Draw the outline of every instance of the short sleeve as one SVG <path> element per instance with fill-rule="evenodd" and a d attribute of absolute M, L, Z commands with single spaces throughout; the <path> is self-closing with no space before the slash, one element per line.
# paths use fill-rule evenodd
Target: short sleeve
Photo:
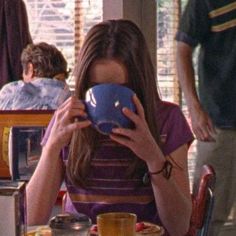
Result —
<path fill-rule="evenodd" d="M 180 109 L 177 105 L 173 104 L 166 109 L 165 108 L 165 113 L 163 117 L 164 119 L 160 128 L 160 134 L 162 146 L 162 150 L 165 156 L 166 155 L 167 155 L 174 151 L 181 146 L 185 144 L 190 145 L 194 139 L 192 132 L 185 117 Z"/>
<path fill-rule="evenodd" d="M 181 41 L 193 47 L 194 47 L 199 43 L 203 42 L 210 32 L 210 21 L 208 15 L 209 10 L 205 0 L 189 0 L 185 8 L 182 16 L 180 21 L 179 28 L 176 35 L 175 39 L 178 41 Z"/>

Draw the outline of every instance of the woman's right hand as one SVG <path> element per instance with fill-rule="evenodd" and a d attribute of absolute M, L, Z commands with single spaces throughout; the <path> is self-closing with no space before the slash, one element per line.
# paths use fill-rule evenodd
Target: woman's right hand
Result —
<path fill-rule="evenodd" d="M 90 121 L 85 118 L 87 118 L 87 114 L 85 110 L 85 106 L 83 102 L 75 97 L 76 96 L 72 96 L 65 101 L 56 111 L 54 115 L 54 120 L 49 137 L 48 138 L 46 146 L 48 145 L 53 146 L 60 151 L 64 146 L 68 145 L 69 142 L 72 136 L 73 131 L 87 127 L 92 124 L 91 123 Z M 78 117 L 84 118 L 80 120 L 82 121 L 78 121 Z"/>

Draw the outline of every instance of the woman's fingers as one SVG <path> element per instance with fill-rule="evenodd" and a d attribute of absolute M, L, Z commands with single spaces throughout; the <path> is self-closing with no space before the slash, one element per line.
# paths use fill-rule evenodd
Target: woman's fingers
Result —
<path fill-rule="evenodd" d="M 137 113 L 144 121 L 145 117 L 144 109 L 141 103 L 136 94 L 133 96 L 133 101 L 135 105 L 137 110 Z"/>
<path fill-rule="evenodd" d="M 135 125 L 136 126 L 138 126 L 141 121 L 145 122 L 145 115 L 143 107 L 141 103 L 136 95 L 133 96 L 133 101 L 135 105 L 137 113 L 135 113 L 126 107 L 123 108 L 122 111 L 126 117 L 127 116 Z"/>
<path fill-rule="evenodd" d="M 87 120 L 85 121 L 77 121 L 68 125 L 66 128 L 68 132 L 72 132 L 78 129 L 86 128 L 87 127 L 91 125 L 91 121 Z"/>
<path fill-rule="evenodd" d="M 76 97 L 74 96 L 72 96 L 69 98 L 60 106 L 59 107 L 57 110 L 60 111 L 64 111 L 70 109 L 78 109 L 85 110 L 85 106 L 83 102 Z"/>
<path fill-rule="evenodd" d="M 132 139 L 133 136 L 134 138 L 135 130 L 128 129 L 122 128 L 115 128 L 111 131 L 114 133 L 118 135 L 124 136 L 130 139 Z"/>
<path fill-rule="evenodd" d="M 136 124 L 138 123 L 140 118 L 139 118 L 137 114 L 136 114 L 132 111 L 126 107 L 125 106 L 122 110 L 123 114 L 128 118 L 135 124 Z"/>
<path fill-rule="evenodd" d="M 62 105 L 63 106 L 60 106 L 56 112 L 57 112 L 57 116 L 60 118 L 63 118 L 69 121 L 74 121 L 72 120 L 76 117 L 80 117 L 85 118 L 87 117 L 87 114 L 85 110 L 85 106 L 83 102 L 75 97 L 71 97 L 65 101 Z"/>
<path fill-rule="evenodd" d="M 114 134 L 116 133 L 113 133 L 108 136 L 114 141 L 116 141 L 116 142 L 129 148 L 132 150 L 132 141 L 128 138 L 127 137 L 118 135 L 118 133 Z"/>

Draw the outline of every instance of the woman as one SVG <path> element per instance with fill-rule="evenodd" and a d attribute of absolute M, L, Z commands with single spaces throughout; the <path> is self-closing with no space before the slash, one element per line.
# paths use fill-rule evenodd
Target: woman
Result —
<path fill-rule="evenodd" d="M 191 212 L 191 201 L 187 165 L 187 153 L 189 145 L 193 139 L 192 134 L 182 113 L 176 105 L 161 101 L 158 95 L 154 70 L 143 35 L 135 24 L 126 20 L 110 20 L 96 25 L 89 31 L 79 54 L 78 63 L 76 67 L 76 83 L 75 96 L 71 97 L 57 110 L 46 135 L 41 158 L 36 170 L 27 187 L 28 220 L 30 224 L 41 224 L 47 222 L 49 216 L 62 182 L 65 179 L 69 195 L 65 210 L 75 213 L 81 212 L 89 216 L 95 222 L 97 214 L 110 211 L 126 211 L 136 213 L 139 221 L 144 220 L 163 225 L 170 235 L 183 236 L 188 230 Z M 136 126 L 132 129 L 125 129 L 119 128 L 113 129 L 112 134 L 108 136 L 103 136 L 93 129 L 90 121 L 86 119 L 87 115 L 83 101 L 86 90 L 95 84 L 102 83 L 115 83 L 130 87 L 136 94 L 133 98 L 137 114 L 124 107 L 122 111 Z M 74 119 L 79 116 L 85 119 Z"/>

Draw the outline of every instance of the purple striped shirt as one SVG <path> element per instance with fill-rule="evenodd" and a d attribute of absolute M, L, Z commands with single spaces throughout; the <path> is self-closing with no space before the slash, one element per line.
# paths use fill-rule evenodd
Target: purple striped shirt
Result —
<path fill-rule="evenodd" d="M 65 207 L 67 212 L 75 213 L 75 214 L 79 212 L 88 215 L 95 224 L 97 215 L 104 212 L 117 211 L 122 211 L 135 213 L 137 215 L 138 221 L 149 221 L 154 223 L 161 224 L 156 206 L 151 184 L 145 186 L 142 181 L 142 176 L 135 178 L 128 178 L 126 170 L 137 156 L 132 151 L 125 147 L 120 145 L 116 146 L 112 145 L 111 141 L 107 140 L 106 142 L 103 141 L 92 157 L 91 162 L 91 167 L 86 188 L 77 188 L 71 184 L 67 177 L 65 177 L 65 181 L 68 193 L 69 193 Z M 162 144 L 161 148 L 165 156 L 168 155 L 179 147 L 184 144 L 190 144 L 193 140 L 193 136 L 191 131 L 183 114 L 177 105 L 167 102 L 160 102 L 157 117 L 157 121 L 160 128 L 160 132 Z M 63 157 L 65 166 L 67 162 L 67 152 L 65 151 Z"/>

